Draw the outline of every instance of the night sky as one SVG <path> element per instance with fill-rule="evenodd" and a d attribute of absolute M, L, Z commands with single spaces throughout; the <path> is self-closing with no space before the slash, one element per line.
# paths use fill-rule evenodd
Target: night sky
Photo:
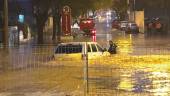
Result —
<path fill-rule="evenodd" d="M 9 0 L 9 14 L 10 12 L 14 12 L 14 9 L 15 11 L 17 7 L 15 6 L 19 5 L 24 11 L 24 14 L 27 15 L 33 14 L 32 13 L 32 6 L 30 0 L 16 0 L 18 2 L 14 2 L 16 1 L 14 0 Z"/>

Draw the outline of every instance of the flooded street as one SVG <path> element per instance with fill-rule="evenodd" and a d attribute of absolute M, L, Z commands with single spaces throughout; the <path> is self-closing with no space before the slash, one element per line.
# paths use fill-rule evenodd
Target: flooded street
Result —
<path fill-rule="evenodd" d="M 170 89 L 170 67 L 169 69 L 170 63 L 170 55 L 155 55 L 137 56 L 117 54 L 106 58 L 99 58 L 99 60 L 89 60 L 88 77 L 88 84 L 89 96 L 93 96 L 97 94 L 101 94 L 105 96 L 123 96 L 126 94 L 133 96 L 169 96 L 170 92 L 169 87 Z M 84 82 L 86 81 L 85 78 L 84 68 L 85 68 L 86 61 L 81 62 L 72 60 L 72 61 L 67 60 L 63 61 L 48 60 L 43 56 L 39 55 L 34 56 L 37 58 L 31 59 L 27 58 L 23 64 L 28 64 L 27 66 L 14 69 L 8 69 L 8 71 L 1 72 L 1 78 L 0 83 L 1 95 L 6 94 L 11 94 L 8 96 L 13 96 L 12 94 L 17 94 L 23 96 L 37 96 L 37 94 L 41 96 L 54 96 L 51 94 L 58 94 L 58 96 L 64 96 L 68 94 L 72 96 L 83 96 L 85 88 Z M 23 60 L 22 58 L 18 60 Z M 21 62 L 17 64 L 22 64 Z M 33 57 L 34 55 L 30 56 Z M 63 79 L 66 78 L 68 79 Z"/>
<path fill-rule="evenodd" d="M 110 29 L 105 27 L 103 28 L 99 25 L 95 27 L 100 31 L 96 34 L 96 39 L 103 47 L 108 48 L 108 44 L 107 41 L 111 39 L 118 45 L 117 52 L 118 53 L 104 58 L 98 58 L 91 60 L 85 61 L 87 60 L 70 60 L 64 59 L 60 61 L 54 60 L 51 58 L 54 53 L 55 46 L 49 45 L 45 46 L 25 45 L 18 47 L 8 48 L 10 49 L 5 51 L 1 49 L 1 73 L 0 78 L 4 78 L 0 80 L 0 96 L 83 96 L 88 88 L 88 96 L 126 96 L 124 95 L 133 96 L 169 96 L 170 94 L 170 48 L 168 44 L 169 40 L 168 37 L 146 37 L 146 35 L 141 33 L 136 35 L 130 34 L 126 34 L 122 31 Z M 88 71 L 86 74 L 86 64 L 88 64 Z M 92 38 L 85 38 L 87 40 L 91 42 Z M 79 41 L 81 38 L 77 38 L 73 41 Z M 88 82 L 86 79 L 88 73 Z M 105 31 L 108 34 L 104 34 Z"/>

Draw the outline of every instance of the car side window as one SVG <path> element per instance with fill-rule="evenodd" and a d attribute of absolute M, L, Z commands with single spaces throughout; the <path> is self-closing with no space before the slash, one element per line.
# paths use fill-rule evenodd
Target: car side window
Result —
<path fill-rule="evenodd" d="M 95 44 L 91 44 L 92 50 L 92 52 L 97 52 L 97 49 Z"/>
<path fill-rule="evenodd" d="M 91 52 L 91 49 L 89 43 L 88 46 L 88 52 Z"/>
<path fill-rule="evenodd" d="M 63 45 L 59 46 L 56 50 L 55 53 L 60 54 L 64 53 L 68 54 L 73 53 L 81 53 L 82 51 L 82 45 Z"/>
<path fill-rule="evenodd" d="M 97 43 L 97 47 L 99 52 L 103 52 L 102 46 L 101 48 Z"/>

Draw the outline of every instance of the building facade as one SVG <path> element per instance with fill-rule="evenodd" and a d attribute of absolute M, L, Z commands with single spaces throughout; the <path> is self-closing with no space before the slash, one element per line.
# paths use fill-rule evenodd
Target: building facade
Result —
<path fill-rule="evenodd" d="M 170 33 L 168 32 L 170 29 L 170 11 L 169 13 L 170 6 L 169 6 L 170 4 L 170 0 L 132 0 L 133 3 L 135 1 L 134 7 L 133 7 L 135 11 L 144 11 L 144 13 L 145 19 L 149 19 L 152 20 L 154 18 L 159 18 L 161 22 L 162 23 L 164 28 L 164 32 Z"/>

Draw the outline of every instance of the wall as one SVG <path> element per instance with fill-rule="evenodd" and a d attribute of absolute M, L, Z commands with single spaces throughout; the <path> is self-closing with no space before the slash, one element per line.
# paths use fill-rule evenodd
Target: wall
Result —
<path fill-rule="evenodd" d="M 144 28 L 145 30 L 144 25 L 144 11 L 135 11 L 135 21 L 139 27 L 139 31 L 142 33 L 144 33 L 145 32 Z"/>

